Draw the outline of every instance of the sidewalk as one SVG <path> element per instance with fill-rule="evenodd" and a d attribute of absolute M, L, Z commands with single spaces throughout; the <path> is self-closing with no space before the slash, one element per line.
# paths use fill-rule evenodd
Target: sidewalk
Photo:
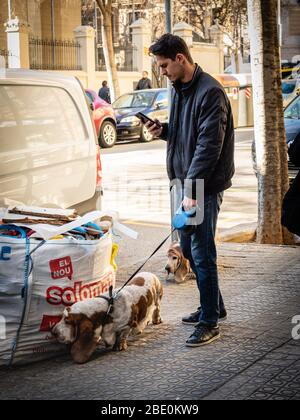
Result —
<path fill-rule="evenodd" d="M 203 348 L 188 348 L 183 344 L 194 328 L 180 323 L 180 317 L 198 307 L 198 293 L 193 280 L 181 286 L 166 282 L 164 272 L 166 248 L 150 261 L 144 271 L 152 271 L 161 277 L 165 290 L 162 307 L 162 312 L 164 323 L 158 326 L 149 326 L 141 336 L 130 340 L 128 350 L 120 353 L 109 352 L 100 347 L 97 355 L 86 365 L 74 365 L 68 355 L 48 361 L 7 371 L 0 371 L 0 399 L 97 399 L 102 400 L 125 399 L 131 400 L 208 399 L 300 399 L 300 342 L 292 339 L 292 318 L 300 313 L 300 247 L 261 246 L 254 244 L 219 244 L 219 263 L 222 289 L 229 314 L 228 321 L 221 326 L 222 339 Z M 133 272 L 135 267 L 119 270 L 119 282 L 124 281 Z"/>

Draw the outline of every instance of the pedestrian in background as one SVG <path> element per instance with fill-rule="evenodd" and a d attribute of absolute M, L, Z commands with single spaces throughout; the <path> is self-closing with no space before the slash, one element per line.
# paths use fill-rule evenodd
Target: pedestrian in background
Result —
<path fill-rule="evenodd" d="M 107 81 L 103 81 L 102 84 L 102 86 L 99 91 L 98 96 L 105 101 L 110 104 L 111 103 L 110 90 L 108 86 L 108 82 Z"/>
<path fill-rule="evenodd" d="M 139 81 L 137 85 L 136 90 L 152 89 L 152 83 L 148 76 L 148 72 L 143 70 L 142 77 Z"/>

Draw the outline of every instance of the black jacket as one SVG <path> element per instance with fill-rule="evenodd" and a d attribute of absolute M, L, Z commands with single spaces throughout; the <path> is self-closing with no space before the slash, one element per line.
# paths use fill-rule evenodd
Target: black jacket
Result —
<path fill-rule="evenodd" d="M 172 94 L 172 104 L 169 124 L 164 124 L 161 138 L 167 140 L 167 168 L 169 179 L 172 180 L 176 177 L 174 167 L 180 163 L 175 160 L 178 153 L 174 154 L 179 120 L 182 125 L 181 133 L 184 133 L 182 153 L 180 165 L 182 172 L 180 178 L 182 182 L 186 179 L 192 179 L 194 187 L 196 179 L 203 179 L 205 183 L 205 194 L 221 192 L 231 187 L 234 173 L 234 125 L 230 102 L 220 83 L 197 66 L 191 83 L 182 85 L 176 81 Z M 185 196 L 195 199 L 195 190 L 185 187 Z M 177 113 L 180 108 L 180 117 Z M 179 101 L 183 101 L 180 107 Z"/>
<path fill-rule="evenodd" d="M 136 90 L 152 89 L 152 83 L 150 79 L 148 78 L 144 78 L 140 79 L 137 85 Z"/>
<path fill-rule="evenodd" d="M 108 87 L 102 87 L 99 91 L 98 96 L 102 99 L 106 101 L 107 103 L 111 103 L 110 90 Z"/>

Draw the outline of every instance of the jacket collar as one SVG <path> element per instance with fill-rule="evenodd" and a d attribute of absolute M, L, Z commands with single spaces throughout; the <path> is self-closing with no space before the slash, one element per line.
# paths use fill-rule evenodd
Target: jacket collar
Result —
<path fill-rule="evenodd" d="M 191 81 L 183 85 L 181 81 L 175 81 L 173 84 L 173 86 L 177 93 L 181 93 L 184 95 L 188 95 L 194 86 L 198 81 L 200 77 L 203 72 L 202 68 L 197 64 L 196 65 L 193 77 Z"/>

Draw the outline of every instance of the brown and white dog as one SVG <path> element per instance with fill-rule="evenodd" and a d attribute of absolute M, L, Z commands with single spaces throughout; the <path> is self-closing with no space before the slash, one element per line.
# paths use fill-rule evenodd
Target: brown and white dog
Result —
<path fill-rule="evenodd" d="M 107 314 L 109 306 L 108 301 L 100 297 L 78 302 L 64 311 L 62 320 L 53 328 L 52 333 L 60 343 L 71 344 L 71 355 L 75 363 L 83 363 L 87 362 L 94 352 L 101 338 L 107 347 L 113 348 L 116 350 L 126 350 L 127 346 L 127 339 L 130 333 L 136 334 L 141 333 L 149 322 L 156 324 L 161 324 L 160 307 L 160 303 L 163 293 L 163 289 L 160 281 L 154 274 L 145 272 L 139 274 L 129 282 L 127 286 L 123 288 L 114 300 L 111 313 Z M 104 296 L 108 297 L 108 292 Z"/>
<path fill-rule="evenodd" d="M 179 243 L 174 241 L 170 247 L 167 254 L 168 260 L 165 270 L 167 271 L 168 275 L 171 273 L 174 275 L 175 281 L 177 283 L 182 283 L 189 279 L 195 279 L 195 275 L 191 269 L 189 260 L 185 258 L 182 251 Z"/>

